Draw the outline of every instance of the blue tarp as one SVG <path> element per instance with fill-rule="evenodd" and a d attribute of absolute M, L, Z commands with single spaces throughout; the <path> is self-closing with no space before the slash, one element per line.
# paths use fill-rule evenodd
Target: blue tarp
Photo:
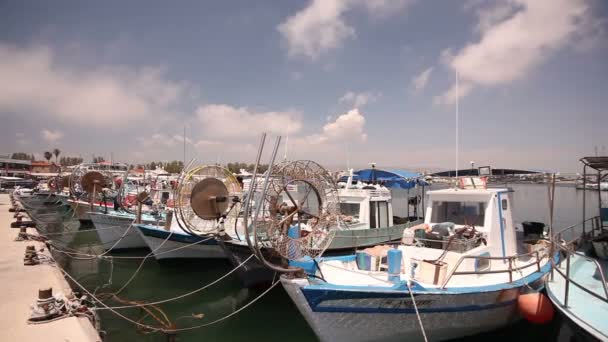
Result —
<path fill-rule="evenodd" d="M 421 180 L 422 174 L 401 170 L 362 169 L 364 170 L 358 170 L 354 172 L 353 181 L 373 182 L 375 181 L 380 183 L 389 188 L 395 188 L 408 189 L 413 188 L 416 184 L 423 185 L 428 185 L 422 178 Z M 343 177 L 339 180 L 346 183 L 348 177 Z"/>

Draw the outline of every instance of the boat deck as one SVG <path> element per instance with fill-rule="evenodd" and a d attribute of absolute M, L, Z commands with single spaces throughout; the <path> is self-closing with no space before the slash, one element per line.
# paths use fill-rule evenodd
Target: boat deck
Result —
<path fill-rule="evenodd" d="M 559 272 L 554 272 L 554 279 L 546 284 L 547 292 L 558 309 L 563 312 L 566 316 L 600 340 L 608 340 L 608 308 L 608 299 L 605 293 L 600 279 L 594 277 L 597 268 L 595 263 L 577 254 L 572 254 L 570 264 L 570 278 L 602 298 L 606 298 L 605 302 L 586 292 L 571 282 L 569 286 L 568 301 L 568 306 L 564 307 L 564 301 L 566 285 L 566 279 Z M 608 270 L 608 261 L 602 260 L 597 260 L 601 266 L 605 275 Z M 558 268 L 566 275 L 566 261 L 564 260 Z"/>

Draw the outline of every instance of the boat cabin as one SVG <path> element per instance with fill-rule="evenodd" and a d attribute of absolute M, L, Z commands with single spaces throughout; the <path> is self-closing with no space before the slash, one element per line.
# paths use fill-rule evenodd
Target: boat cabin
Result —
<path fill-rule="evenodd" d="M 437 238 L 443 241 L 451 241 L 452 246 L 448 247 L 448 250 L 467 252 L 473 249 L 478 249 L 491 256 L 504 257 L 517 254 L 516 234 L 512 216 L 510 194 L 508 189 L 487 189 L 449 189 L 432 191 L 428 192 L 429 198 L 425 219 L 425 246 L 443 249 L 446 243 L 434 244 L 427 242 Z"/>
<path fill-rule="evenodd" d="M 370 229 L 393 226 L 393 212 L 391 200 L 391 192 L 385 187 L 378 185 L 369 185 L 360 183 L 357 185 L 353 185 L 339 189 L 338 193 L 340 200 L 340 208 L 343 220 L 346 224 L 348 229 Z"/>

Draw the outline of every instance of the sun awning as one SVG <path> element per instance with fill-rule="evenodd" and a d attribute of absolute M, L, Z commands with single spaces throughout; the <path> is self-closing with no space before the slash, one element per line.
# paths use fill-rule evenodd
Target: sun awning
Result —
<path fill-rule="evenodd" d="M 385 170 L 372 168 L 366 169 L 358 170 L 353 173 L 353 180 L 367 182 L 367 183 L 376 182 L 380 183 L 389 188 L 408 189 L 415 187 L 417 184 L 422 185 L 428 185 L 422 178 L 423 174 L 403 170 L 395 169 Z M 347 176 L 340 178 L 340 182 L 346 182 L 348 178 Z"/>
<path fill-rule="evenodd" d="M 595 157 L 585 157 L 580 159 L 581 162 L 590 167 L 598 171 L 608 171 L 608 156 L 599 156 Z"/>

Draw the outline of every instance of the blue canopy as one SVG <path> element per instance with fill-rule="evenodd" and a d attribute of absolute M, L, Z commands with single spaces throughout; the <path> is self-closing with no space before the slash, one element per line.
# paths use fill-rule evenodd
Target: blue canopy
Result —
<path fill-rule="evenodd" d="M 413 188 L 416 184 L 423 185 L 428 185 L 422 178 L 421 180 L 422 174 L 403 170 L 391 169 L 393 170 L 369 169 L 362 169 L 354 172 L 353 179 L 354 181 L 372 182 L 376 181 L 381 183 L 388 188 L 395 188 L 408 189 Z M 348 177 L 342 177 L 339 181 L 346 182 Z"/>

